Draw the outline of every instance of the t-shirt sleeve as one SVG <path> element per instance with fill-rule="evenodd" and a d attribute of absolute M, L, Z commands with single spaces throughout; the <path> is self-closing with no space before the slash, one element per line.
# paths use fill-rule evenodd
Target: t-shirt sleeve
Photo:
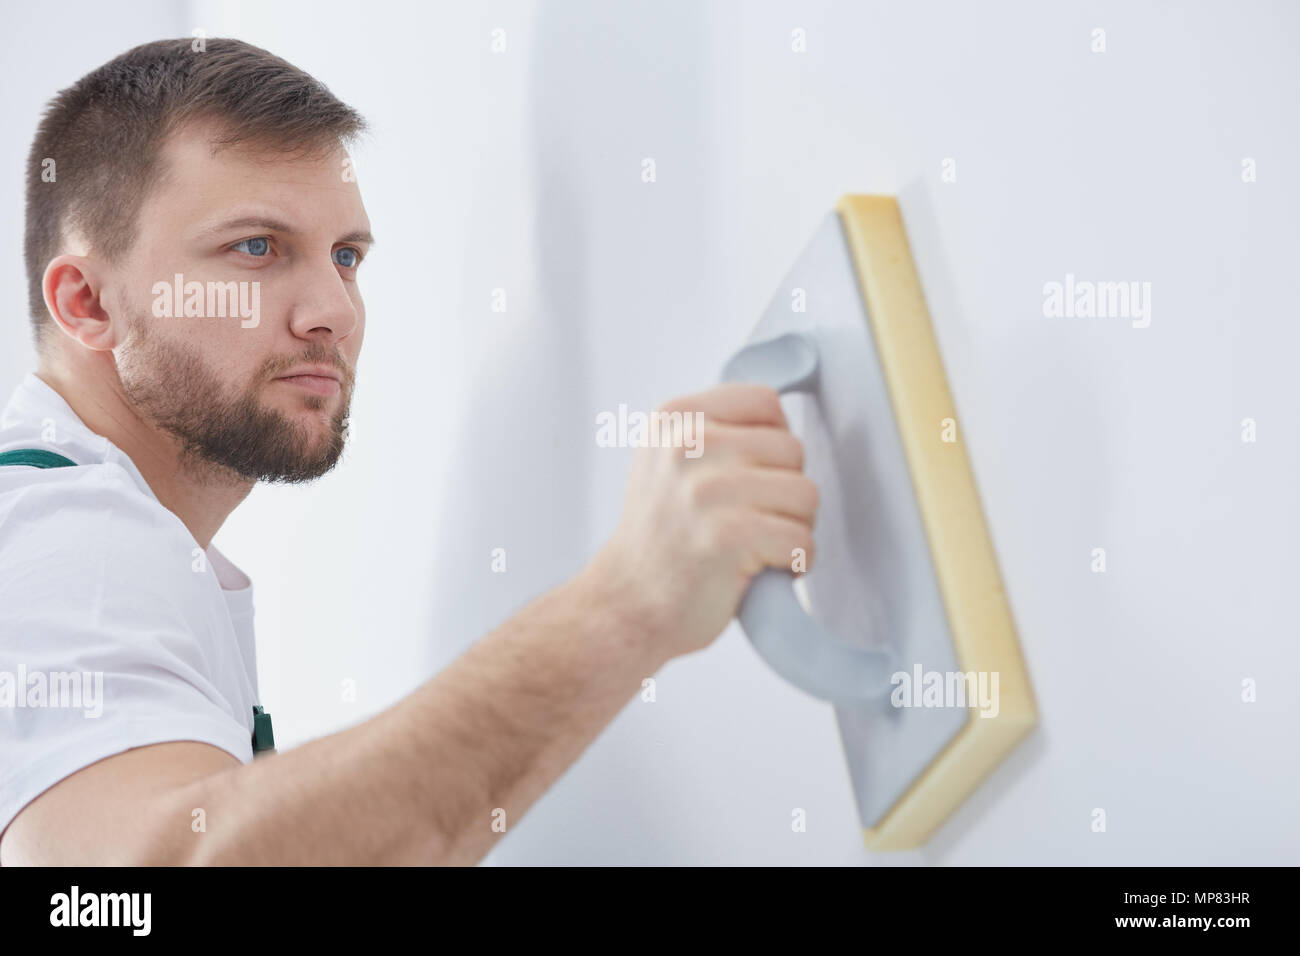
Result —
<path fill-rule="evenodd" d="M 217 672 L 228 665 L 215 643 L 223 636 L 205 588 L 213 585 L 193 568 L 195 542 L 176 517 L 142 493 L 118 466 L 90 466 L 46 475 L 18 489 L 0 492 L 0 834 L 26 805 L 63 778 L 95 762 L 128 749 L 167 741 L 199 741 L 221 748 L 246 764 L 253 758 L 248 724 L 220 689 Z"/>

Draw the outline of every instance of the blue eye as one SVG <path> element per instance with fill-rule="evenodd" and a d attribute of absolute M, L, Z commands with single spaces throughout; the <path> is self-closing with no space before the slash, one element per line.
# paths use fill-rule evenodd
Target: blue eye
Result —
<path fill-rule="evenodd" d="M 242 251 L 254 256 L 260 257 L 269 252 L 269 240 L 263 236 L 241 241 L 233 246 L 232 249 L 238 250 L 242 247 L 248 247 Z"/>
<path fill-rule="evenodd" d="M 345 268 L 353 268 L 357 266 L 360 260 L 357 250 L 350 247 L 342 247 L 336 251 L 334 261 L 339 265 Z M 340 260 L 339 256 L 343 256 L 344 260 Z"/>

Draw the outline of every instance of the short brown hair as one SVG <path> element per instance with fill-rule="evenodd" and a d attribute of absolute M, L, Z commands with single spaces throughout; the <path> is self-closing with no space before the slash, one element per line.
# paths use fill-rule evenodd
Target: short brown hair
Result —
<path fill-rule="evenodd" d="M 27 172 L 25 253 L 33 334 L 39 350 L 47 317 L 41 286 L 47 263 L 60 253 L 67 227 L 76 228 L 97 255 L 112 262 L 134 243 L 138 213 L 160 171 L 160 149 L 167 136 L 191 120 L 209 119 L 219 122 L 218 147 L 246 144 L 305 151 L 350 142 L 367 129 L 363 117 L 308 74 L 267 51 L 236 39 L 212 38 L 199 43 L 189 38 L 162 40 L 140 45 L 109 61 L 57 95 L 46 107 L 30 151 Z"/>

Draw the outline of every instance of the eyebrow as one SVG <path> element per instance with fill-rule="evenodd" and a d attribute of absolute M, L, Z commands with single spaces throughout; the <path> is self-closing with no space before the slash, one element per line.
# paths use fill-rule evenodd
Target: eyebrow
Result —
<path fill-rule="evenodd" d="M 205 235 L 220 233 L 235 229 L 252 228 L 291 234 L 297 231 L 290 225 L 272 217 L 258 215 L 242 217 L 226 220 L 203 229 Z M 375 239 L 368 230 L 354 230 L 341 237 L 336 241 L 344 242 L 363 243 L 371 246 L 375 245 Z"/>

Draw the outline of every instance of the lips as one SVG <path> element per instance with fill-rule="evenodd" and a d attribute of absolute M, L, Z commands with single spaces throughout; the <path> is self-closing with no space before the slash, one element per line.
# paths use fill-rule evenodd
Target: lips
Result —
<path fill-rule="evenodd" d="M 304 365 L 296 368 L 291 372 L 281 377 L 294 377 L 306 375 L 330 378 L 341 382 L 342 376 L 338 368 L 328 365 Z"/>
<path fill-rule="evenodd" d="M 310 374 L 296 374 L 294 375 L 281 377 L 275 380 L 306 389 L 315 394 L 326 396 L 336 394 L 340 389 L 340 380 L 334 375 Z"/>

